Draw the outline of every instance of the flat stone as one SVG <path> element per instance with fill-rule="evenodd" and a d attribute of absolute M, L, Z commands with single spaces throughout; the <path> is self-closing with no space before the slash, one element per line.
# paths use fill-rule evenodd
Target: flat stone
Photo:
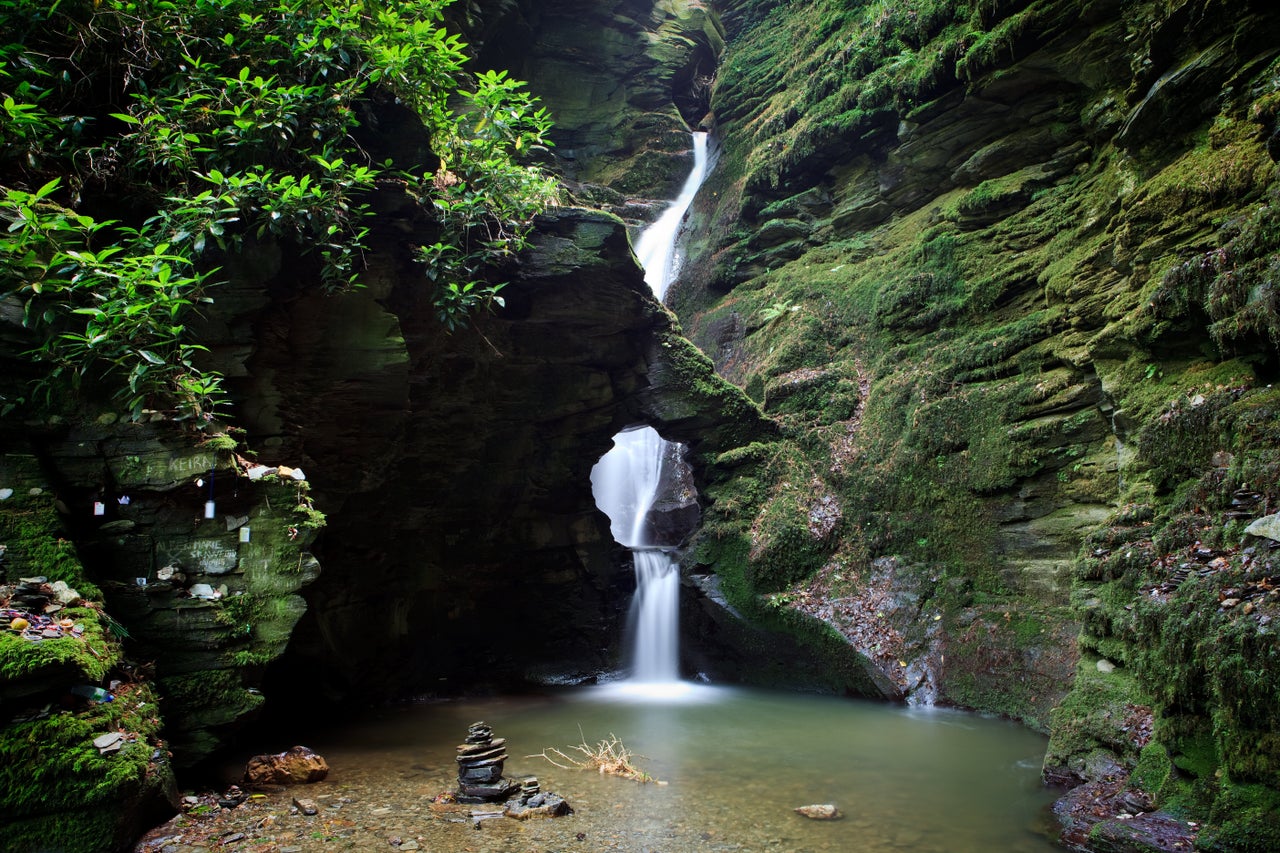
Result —
<path fill-rule="evenodd" d="M 94 739 L 93 744 L 97 749 L 101 750 L 115 744 L 119 743 L 123 741 L 123 735 L 118 732 L 114 732 L 101 735 Z"/>
<path fill-rule="evenodd" d="M 468 743 L 457 746 L 457 752 L 461 755 L 472 755 L 480 753 L 492 748 L 497 749 L 505 746 L 506 738 L 492 738 L 486 743 Z"/>
<path fill-rule="evenodd" d="M 829 804 L 814 804 L 794 808 L 795 812 L 807 818 L 815 820 L 834 820 L 842 818 L 843 814 L 835 805 Z"/>
<path fill-rule="evenodd" d="M 293 798 L 293 805 L 298 808 L 300 813 L 310 816 L 318 813 L 318 808 L 313 800 L 302 798 Z"/>
<path fill-rule="evenodd" d="M 507 757 L 507 752 L 503 749 L 498 749 L 470 756 L 459 756 L 455 759 L 460 765 L 468 767 L 476 767 L 494 764 L 499 764 L 505 761 Z"/>
<path fill-rule="evenodd" d="M 189 595 L 194 598 L 198 598 L 211 600 L 219 597 L 211 585 L 204 583 L 198 583 L 192 585 L 188 590 Z"/>

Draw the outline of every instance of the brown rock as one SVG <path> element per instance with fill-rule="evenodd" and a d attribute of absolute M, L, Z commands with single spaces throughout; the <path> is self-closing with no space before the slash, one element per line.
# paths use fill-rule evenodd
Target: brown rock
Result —
<path fill-rule="evenodd" d="M 272 755 L 258 755 L 249 760 L 245 769 L 245 782 L 254 785 L 277 784 L 302 784 L 316 782 L 324 779 L 327 775 L 329 768 L 325 759 L 305 746 L 296 746 L 285 752 Z"/>

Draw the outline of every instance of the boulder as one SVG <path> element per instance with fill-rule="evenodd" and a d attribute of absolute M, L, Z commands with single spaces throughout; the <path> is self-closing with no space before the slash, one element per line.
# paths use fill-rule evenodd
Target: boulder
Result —
<path fill-rule="evenodd" d="M 1276 541 L 1280 541 L 1280 512 L 1259 518 L 1251 523 L 1246 529 L 1245 533 L 1253 536 L 1262 537 Z"/>
<path fill-rule="evenodd" d="M 296 746 L 284 752 L 270 755 L 258 755 L 251 758 L 246 765 L 244 777 L 245 782 L 252 785 L 289 784 L 307 784 L 323 780 L 329 772 L 329 767 L 324 758 L 305 746 Z"/>
<path fill-rule="evenodd" d="M 506 816 L 521 820 L 527 820 L 532 818 L 555 817 L 571 815 L 575 812 L 564 798 L 557 794 L 550 792 L 541 792 L 531 797 L 526 801 L 514 801 L 507 805 L 505 812 Z"/>

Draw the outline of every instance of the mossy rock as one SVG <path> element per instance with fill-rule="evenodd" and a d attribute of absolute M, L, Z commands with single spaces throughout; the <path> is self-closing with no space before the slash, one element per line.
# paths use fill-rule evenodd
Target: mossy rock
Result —
<path fill-rule="evenodd" d="M 1260 853 L 1280 849 L 1280 792 L 1273 787 L 1261 785 L 1242 785 L 1224 781 L 1210 817 L 1212 825 L 1203 832 L 1197 842 L 1198 849 L 1228 853 Z"/>
<path fill-rule="evenodd" d="M 0 803 L 6 817 L 4 836 L 7 849 L 97 853 L 122 849 L 150 824 L 170 813 L 176 800 L 176 787 L 160 731 L 155 693 L 144 683 L 120 687 L 113 702 L 96 703 L 81 711 L 59 710 L 42 719 L 9 724 L 0 735 Z M 125 732 L 125 743 L 119 751 L 102 755 L 92 742 L 99 734 Z"/>
<path fill-rule="evenodd" d="M 1083 781 L 1096 781 L 1087 771 L 1091 764 L 1090 755 L 1099 748 L 1107 749 L 1126 770 L 1134 766 L 1151 733 L 1152 700 L 1144 691 L 1132 672 L 1091 655 L 1084 655 L 1079 662 L 1075 681 L 1071 691 L 1051 714 L 1051 735 L 1044 762 L 1046 769 L 1061 773 L 1063 769 Z"/>
<path fill-rule="evenodd" d="M 121 660 L 120 644 L 107 640 L 108 630 L 102 625 L 98 611 L 87 607 L 71 607 L 59 612 L 59 616 L 72 620 L 84 629 L 79 637 L 68 635 L 59 638 L 36 641 L 29 640 L 12 631 L 0 631 L 0 701 L 7 702 L 40 696 L 74 683 L 99 684 Z"/>

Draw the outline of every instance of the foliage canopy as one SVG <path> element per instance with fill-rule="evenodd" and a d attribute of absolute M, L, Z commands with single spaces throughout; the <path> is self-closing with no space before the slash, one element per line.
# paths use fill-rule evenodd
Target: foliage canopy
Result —
<path fill-rule="evenodd" d="M 374 187 L 401 186 L 438 221 L 437 240 L 419 251 L 442 325 L 451 330 L 467 325 L 469 313 L 502 303 L 489 272 L 522 248 L 532 216 L 556 200 L 555 182 L 522 159 L 547 143 L 550 117 L 506 72 L 468 73 L 466 45 L 441 24 L 449 0 L 198 0 L 180 3 L 163 0 L 11 0 L 0 7 L 0 300 L 20 313 L 39 343 L 27 355 L 48 367 L 39 385 L 46 392 L 107 378 L 135 418 L 149 405 L 204 424 L 226 401 L 219 374 L 200 367 L 202 346 L 189 332 L 191 313 L 219 281 L 219 260 L 251 240 L 278 240 L 314 257 L 316 281 L 328 293 L 359 286 Z M 362 116 L 380 99 L 406 106 L 424 126 L 441 163 L 374 161 L 357 140 Z"/>

